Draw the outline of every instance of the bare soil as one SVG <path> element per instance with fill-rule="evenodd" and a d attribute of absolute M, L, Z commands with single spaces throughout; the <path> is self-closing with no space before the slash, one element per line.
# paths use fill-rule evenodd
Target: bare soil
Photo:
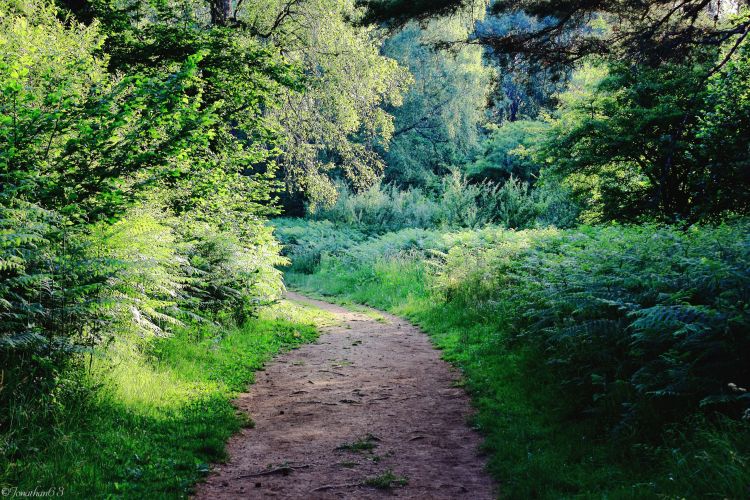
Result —
<path fill-rule="evenodd" d="M 319 341 L 281 355 L 256 375 L 256 383 L 236 401 L 237 407 L 251 416 L 256 427 L 244 429 L 229 441 L 229 462 L 216 466 L 206 481 L 198 486 L 196 499 L 240 498 L 361 499 L 397 497 L 419 499 L 491 499 L 497 493 L 479 454 L 480 436 L 466 425 L 471 412 L 468 397 L 456 383 L 459 374 L 445 362 L 424 333 L 406 321 L 390 315 L 356 312 L 291 293 L 286 298 L 314 305 L 337 316 L 337 325 L 324 327 Z"/>

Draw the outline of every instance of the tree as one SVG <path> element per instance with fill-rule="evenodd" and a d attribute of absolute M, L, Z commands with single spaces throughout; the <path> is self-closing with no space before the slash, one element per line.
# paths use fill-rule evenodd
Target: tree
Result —
<path fill-rule="evenodd" d="M 384 52 L 408 67 L 415 80 L 401 107 L 393 109 L 396 122 L 392 141 L 386 156 L 388 163 L 386 177 L 403 185 L 423 186 L 435 183 L 435 175 L 445 174 L 451 165 L 463 164 L 474 155 L 479 145 L 480 127 L 486 120 L 485 112 L 493 71 L 484 64 L 482 48 L 469 46 L 452 52 L 435 49 L 435 42 L 447 39 L 460 39 L 467 36 L 466 16 L 459 16 L 451 19 L 434 20 L 422 27 L 411 22 L 389 39 L 384 46 Z"/>
<path fill-rule="evenodd" d="M 712 0 L 617 0 L 567 0 L 551 2 L 544 0 L 502 0 L 493 3 L 490 8 L 492 14 L 524 13 L 535 21 L 528 26 L 514 25 L 500 30 L 490 29 L 478 31 L 475 42 L 492 47 L 499 54 L 522 54 L 547 65 L 568 64 L 594 54 L 620 56 L 654 65 L 666 60 L 675 61 L 686 60 L 697 47 L 715 47 L 738 35 L 745 37 L 750 30 L 750 14 L 738 15 L 748 3 L 742 0 L 731 0 L 724 2 Z M 438 2 L 393 0 L 364 0 L 363 4 L 369 8 L 369 19 L 373 22 L 402 22 L 406 19 L 439 16 L 465 5 L 476 5 L 476 0 L 447 0 Z M 606 21 L 612 29 L 602 29 L 596 25 L 599 19 Z"/>
<path fill-rule="evenodd" d="M 726 52 L 707 57 L 702 66 L 665 64 L 658 68 L 613 65 L 608 68 L 584 67 L 573 82 L 572 90 L 563 96 L 563 105 L 554 123 L 553 133 L 545 151 L 546 160 L 574 186 L 597 219 L 639 220 L 645 216 L 692 221 L 703 218 L 717 217 L 726 212 L 747 213 L 750 208 L 750 180 L 747 167 L 750 163 L 747 142 L 750 132 L 747 74 L 750 50 L 746 44 L 724 66 L 723 70 L 707 76 L 708 69 L 726 56 Z"/>
<path fill-rule="evenodd" d="M 110 70 L 161 71 L 198 52 L 205 53 L 199 68 L 207 84 L 204 99 L 207 106 L 218 103 L 224 120 L 231 124 L 235 135 L 276 154 L 286 186 L 294 197 L 304 196 L 315 202 L 330 202 L 335 195 L 332 178 L 343 176 L 358 189 L 371 184 L 382 172 L 384 165 L 377 149 L 388 143 L 392 130 L 392 118 L 383 108 L 398 104 L 409 81 L 408 73 L 394 61 L 379 54 L 382 37 L 377 29 L 354 26 L 352 22 L 363 14 L 351 0 L 277 0 L 266 2 L 189 1 L 176 5 L 135 0 L 128 4 L 100 0 L 92 3 L 97 18 L 101 19 L 109 36 L 105 49 L 111 54 Z M 257 135 L 258 130 L 271 130 L 275 133 Z"/>
<path fill-rule="evenodd" d="M 391 58 L 381 55 L 382 34 L 376 29 L 356 27 L 351 23 L 363 14 L 351 0 L 285 0 L 261 5 L 247 6 L 240 16 L 252 26 L 252 32 L 263 34 L 293 64 L 301 68 L 305 75 L 304 89 L 301 93 L 292 89 L 282 92 L 278 106 L 268 109 L 267 116 L 283 138 L 283 154 L 280 160 L 288 189 L 293 192 L 302 192 L 311 203 L 330 203 L 335 199 L 336 191 L 331 179 L 342 177 L 357 190 L 370 186 L 382 173 L 385 166 L 380 152 L 387 147 L 394 130 L 393 117 L 385 110 L 401 104 L 403 94 L 411 80 L 407 71 Z"/>

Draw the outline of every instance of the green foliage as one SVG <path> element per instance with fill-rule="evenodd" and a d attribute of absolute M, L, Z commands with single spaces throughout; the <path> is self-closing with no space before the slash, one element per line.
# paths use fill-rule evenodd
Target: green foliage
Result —
<path fill-rule="evenodd" d="M 467 176 L 473 180 L 491 180 L 496 182 L 508 180 L 511 176 L 526 182 L 534 182 L 541 170 L 541 165 L 534 157 L 532 149 L 542 141 L 548 132 L 549 125 L 541 121 L 524 120 L 506 123 L 499 127 L 495 126 L 491 128 L 487 139 L 483 142 L 482 151 L 474 162 L 468 165 L 466 171 Z"/>
<path fill-rule="evenodd" d="M 511 177 L 501 185 L 486 181 L 471 184 L 460 171 L 455 170 L 443 178 L 436 193 L 425 192 L 418 188 L 400 189 L 392 184 L 377 184 L 359 193 L 353 193 L 343 184 L 339 184 L 336 204 L 329 207 L 311 207 L 308 211 L 308 220 L 329 221 L 340 227 L 350 227 L 368 235 L 376 235 L 408 228 L 434 229 L 440 227 L 478 227 L 489 224 L 495 224 L 510 228 L 522 228 L 540 226 L 572 227 L 577 221 L 580 212 L 567 190 L 547 179 L 532 190 L 527 183 Z M 335 238 L 329 234 L 321 234 L 322 239 Z M 298 231 L 307 231 L 303 223 Z"/>
<path fill-rule="evenodd" d="M 37 206 L 19 201 L 6 201 L 0 208 L 0 326 L 0 403 L 8 410 L 0 413 L 0 425 L 5 426 L 17 418 L 13 409 L 15 405 L 27 407 L 29 413 L 47 414 L 57 392 L 67 390 L 66 380 L 59 374 L 68 367 L 78 353 L 103 340 L 107 334 L 105 330 L 108 302 L 101 294 L 111 273 L 116 267 L 106 259 L 91 258 L 87 255 L 85 245 L 61 223 L 60 217 Z"/>
<path fill-rule="evenodd" d="M 364 482 L 365 485 L 380 489 L 384 489 L 388 490 L 397 487 L 405 487 L 408 483 L 408 478 L 394 474 L 390 469 L 384 473 L 366 478 Z"/>
<path fill-rule="evenodd" d="M 188 300 L 195 302 L 197 310 L 208 312 L 214 320 L 223 311 L 231 314 L 234 321 L 240 324 L 263 302 L 275 300 L 280 296 L 283 289 L 280 272 L 275 267 L 287 262 L 279 256 L 280 246 L 271 236 L 271 229 L 263 227 L 254 240 L 242 239 L 232 232 L 218 230 L 207 224 L 188 223 L 178 229 L 184 242 L 185 270 L 189 276 L 187 287 L 189 296 Z"/>
<path fill-rule="evenodd" d="M 5 56 L 0 66 L 0 113 L 2 117 L 0 124 L 0 171 L 6 196 L 25 198 L 47 209 L 57 210 L 78 224 L 119 215 L 126 204 L 148 185 L 201 172 L 205 175 L 222 166 L 211 152 L 211 139 L 220 137 L 223 129 L 219 123 L 216 109 L 204 106 L 202 97 L 205 84 L 197 70 L 202 54 L 191 55 L 179 65 L 158 76 L 148 77 L 132 74 L 117 78 L 105 74 L 105 58 L 96 57 L 103 41 L 96 25 L 84 27 L 72 22 L 69 27 L 55 19 L 55 10 L 40 3 L 30 16 L 25 13 L 3 15 L 0 27 Z M 188 159 L 196 168 L 188 169 Z"/>
<path fill-rule="evenodd" d="M 746 222 L 712 228 L 692 228 L 686 233 L 660 227 L 587 229 L 558 236 L 528 235 L 524 245 L 481 249 L 457 247 L 448 252 L 443 270 L 436 279 L 447 298 L 479 307 L 496 302 L 518 307 L 525 312 L 513 321 L 519 339 L 549 354 L 549 368 L 566 385 L 568 397 L 578 400 L 578 410 L 599 413 L 600 419 L 623 433 L 659 432 L 659 424 L 706 407 L 740 417 L 746 406 L 744 393 L 733 394 L 729 384 L 748 379 L 747 361 L 741 353 L 747 352 L 747 314 L 744 310 L 749 278 L 746 273 L 748 230 Z"/>
<path fill-rule="evenodd" d="M 544 154 L 555 170 L 566 176 L 588 208 L 590 220 L 635 220 L 649 217 L 694 220 L 721 217 L 723 213 L 746 213 L 748 209 L 747 174 L 748 151 L 746 141 L 739 138 L 749 136 L 746 77 L 750 47 L 744 42 L 734 54 L 709 52 L 701 58 L 700 64 L 633 68 L 615 64 L 602 76 L 603 70 L 584 66 L 579 77 L 588 88 L 573 88 L 570 96 L 565 96 L 549 142 Z M 730 57 L 727 65 L 720 68 L 717 64 L 725 57 Z"/>
<path fill-rule="evenodd" d="M 454 227 L 467 227 L 472 228 L 491 223 L 497 220 L 507 224 L 527 224 L 531 222 L 534 216 L 533 211 L 533 203 L 528 192 L 528 185 L 520 184 L 513 177 L 503 186 L 487 182 L 476 184 L 470 184 L 462 173 L 454 171 L 443 179 L 442 190 L 443 194 L 441 206 L 443 208 L 442 219 L 447 226 Z"/>
<path fill-rule="evenodd" d="M 106 46 L 104 32 L 112 34 L 111 18 L 82 25 L 44 1 L 0 3 L 0 266 L 0 445 L 3 485 L 20 486 L 29 462 L 39 465 L 46 485 L 54 478 L 77 473 L 77 488 L 103 488 L 102 483 L 125 480 L 110 473 L 119 459 L 113 459 L 105 481 L 95 469 L 94 446 L 77 442 L 75 451 L 62 443 L 48 461 L 33 462 L 31 456 L 69 433 L 86 439 L 105 428 L 109 440 L 129 441 L 130 435 L 117 436 L 112 423 L 122 419 L 132 424 L 128 432 L 165 432 L 150 418 L 118 416 L 119 399 L 103 400 L 102 383 L 106 373 L 91 373 L 93 365 L 116 360 L 135 367 L 155 338 L 216 324 L 239 324 L 258 312 L 259 305 L 278 299 L 283 285 L 276 266 L 286 262 L 263 217 L 276 212 L 272 192 L 276 185 L 272 135 L 259 116 L 279 85 L 293 84 L 288 65 L 270 61 L 270 53 L 256 44 L 243 44 L 222 31 L 192 40 L 183 53 L 158 44 L 139 48 L 133 58 L 158 47 L 164 51 L 124 64 L 120 52 L 111 60 L 103 50 L 119 43 L 151 43 L 151 39 L 114 38 Z M 219 449 L 229 427 L 227 395 L 220 404 L 209 398 L 190 407 L 196 426 L 206 426 L 206 414 L 225 422 L 214 445 Z M 88 459 L 85 470 L 64 471 L 78 450 Z M 96 415 L 93 429 L 82 425 L 89 411 Z M 193 463 L 180 482 L 196 477 Z M 220 96 L 228 85 L 243 93 Z M 225 51 L 219 54 L 210 50 L 215 45 Z M 118 74 L 107 72 L 117 65 Z"/>
<path fill-rule="evenodd" d="M 367 189 L 355 194 L 343 185 L 339 185 L 337 200 L 333 206 L 317 208 L 308 215 L 314 220 L 328 220 L 343 224 L 360 228 L 363 232 L 379 234 L 408 227 L 432 228 L 439 222 L 440 214 L 439 205 L 418 188 L 410 188 L 402 190 L 392 184 L 377 183 Z"/>
<path fill-rule="evenodd" d="M 487 181 L 471 184 L 464 175 L 455 170 L 450 175 L 443 178 L 442 195 L 439 203 L 441 220 L 444 226 L 477 228 L 489 224 L 496 224 L 507 228 L 520 229 L 538 226 L 572 227 L 577 222 L 579 210 L 565 189 L 548 182 L 535 189 L 531 188 L 528 183 L 517 179 L 511 175 L 503 184 L 497 184 Z"/>
<path fill-rule="evenodd" d="M 384 52 L 408 67 L 415 80 L 402 105 L 393 111 L 395 119 L 395 131 L 386 156 L 388 164 L 385 174 L 387 180 L 403 186 L 430 187 L 438 181 L 435 177 L 445 174 L 450 166 L 464 163 L 477 151 L 480 137 L 479 126 L 483 125 L 492 72 L 483 62 L 481 48 L 468 46 L 452 51 L 435 50 L 435 44 L 445 39 L 458 40 L 466 37 L 472 22 L 467 12 L 450 19 L 435 20 L 423 26 L 409 24 L 385 42 Z"/>
<path fill-rule="evenodd" d="M 387 110 L 401 105 L 411 78 L 407 70 L 391 58 L 381 54 L 382 34 L 374 28 L 363 29 L 352 25 L 363 15 L 353 0 L 304 0 L 302 9 L 291 9 L 283 1 L 268 12 L 256 14 L 260 31 L 271 30 L 270 40 L 283 50 L 289 60 L 305 71 L 305 93 L 283 92 L 279 106 L 269 112 L 269 118 L 281 132 L 285 145 L 281 160 L 288 188 L 303 191 L 306 198 L 314 204 L 329 204 L 335 200 L 335 189 L 330 177 L 344 178 L 357 189 L 362 189 L 374 183 L 386 168 L 380 151 L 388 146 L 394 131 L 394 118 Z M 253 10 L 266 11 L 268 5 L 259 3 Z M 271 28 L 284 12 L 288 12 L 275 29 Z"/>
<path fill-rule="evenodd" d="M 274 219 L 273 224 L 276 235 L 284 246 L 283 254 L 291 259 L 290 270 L 301 273 L 309 273 L 313 272 L 327 253 L 333 253 L 353 245 L 365 239 L 365 235 L 355 229 L 343 227 L 336 227 L 331 221 L 316 221 L 304 222 L 298 219 Z"/>
<path fill-rule="evenodd" d="M 510 231 L 494 228 L 451 233 L 406 231 L 391 233 L 328 255 L 312 275 L 288 274 L 292 285 L 365 303 L 411 317 L 428 331 L 449 360 L 462 367 L 479 412 L 474 423 L 487 437 L 491 470 L 505 486 L 507 496 L 556 498 L 571 496 L 742 496 L 750 478 L 744 465 L 750 457 L 747 386 L 749 361 L 747 297 L 750 284 L 747 268 L 750 231 L 745 220 L 718 226 L 694 226 L 685 231 L 664 226 L 646 226 Z"/>

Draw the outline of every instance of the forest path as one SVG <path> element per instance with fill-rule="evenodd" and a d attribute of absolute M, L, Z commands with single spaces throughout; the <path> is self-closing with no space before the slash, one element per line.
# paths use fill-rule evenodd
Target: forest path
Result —
<path fill-rule="evenodd" d="M 207 481 L 197 486 L 198 499 L 233 498 L 364 499 L 394 497 L 418 499 L 489 499 L 494 497 L 495 488 L 478 453 L 481 438 L 465 424 L 471 410 L 468 398 L 462 389 L 454 387 L 457 374 L 440 356 L 425 334 L 405 320 L 371 310 L 356 312 L 289 292 L 287 298 L 330 311 L 338 320 L 335 325 L 323 327 L 319 341 L 279 356 L 260 372 L 254 385 L 235 402 L 254 419 L 256 427 L 242 430 L 229 441 L 229 462 L 215 467 Z M 406 478 L 408 484 L 381 490 L 370 483 Z"/>

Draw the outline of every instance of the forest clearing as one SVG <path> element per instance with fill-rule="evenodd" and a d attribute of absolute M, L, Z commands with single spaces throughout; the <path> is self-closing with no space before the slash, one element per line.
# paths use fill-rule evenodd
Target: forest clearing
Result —
<path fill-rule="evenodd" d="M 750 2 L 742 0 L 0 0 L 0 498 L 271 498 L 750 499 Z"/>

